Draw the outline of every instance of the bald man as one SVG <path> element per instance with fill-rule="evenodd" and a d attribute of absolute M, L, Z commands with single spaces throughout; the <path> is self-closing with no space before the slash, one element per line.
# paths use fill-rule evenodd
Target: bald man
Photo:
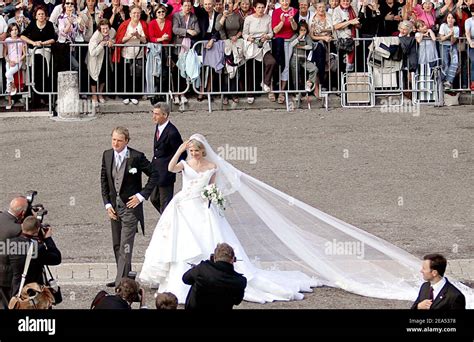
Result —
<path fill-rule="evenodd" d="M 5 246 L 11 238 L 18 237 L 21 233 L 21 222 L 22 222 L 28 206 L 28 203 L 25 197 L 21 196 L 13 199 L 10 203 L 8 211 L 0 213 L 0 244 Z M 5 253 L 0 250 L 0 307 L 8 306 L 8 301 L 11 296 L 11 288 L 12 274 L 10 266 L 7 263 L 7 258 Z"/>

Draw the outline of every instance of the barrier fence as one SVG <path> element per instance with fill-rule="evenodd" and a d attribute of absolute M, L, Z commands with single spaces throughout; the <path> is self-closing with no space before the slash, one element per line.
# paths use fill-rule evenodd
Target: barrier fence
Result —
<path fill-rule="evenodd" d="M 15 77 L 18 95 L 24 99 L 27 111 L 30 100 L 34 107 L 47 103 L 51 113 L 57 92 L 57 72 L 72 70 L 78 71 L 80 96 L 114 96 L 137 99 L 159 97 L 183 108 L 187 100 L 184 94 L 195 93 L 199 100 L 208 99 L 208 110 L 212 112 L 211 97 L 220 96 L 222 108 L 229 103 L 243 100 L 241 96 L 247 97 L 247 102 L 252 104 L 256 96 L 268 95 L 269 101 L 285 102 L 287 110 L 300 105 L 301 98 L 313 94 L 323 100 L 327 110 L 329 94 L 341 96 L 341 107 L 373 107 L 379 105 L 378 98 L 389 96 L 399 99 L 398 104 L 402 106 L 405 96 L 415 104 L 443 105 L 445 92 L 454 93 L 470 91 L 471 72 L 468 46 L 465 38 L 460 38 L 452 48 L 439 42 L 433 43 L 423 41 L 415 46 L 415 61 L 425 62 L 414 65 L 411 58 L 398 47 L 399 37 L 354 38 L 353 54 L 336 49 L 335 41 L 314 43 L 311 52 L 284 46 L 295 51 L 282 61 L 280 57 L 264 59 L 245 58 L 248 46 L 242 41 L 238 43 L 239 49 L 234 50 L 228 42 L 218 41 L 212 49 L 206 49 L 207 41 L 199 41 L 188 51 L 180 45 L 142 44 L 138 45 L 118 44 L 104 48 L 103 59 L 88 56 L 88 43 L 80 43 L 52 47 L 37 47 L 28 50 L 27 55 Z M 421 57 L 429 44 L 434 44 L 439 56 L 436 60 L 426 61 Z M 6 61 L 0 77 L 0 95 L 7 96 L 5 77 Z M 101 72 L 93 78 L 88 70 L 93 63 L 102 63 Z M 134 48 L 126 53 L 129 58 L 123 58 L 117 49 Z M 446 85 L 447 74 L 454 76 L 450 85 Z M 15 42 L 0 42 L 5 48 L 7 44 L 22 44 Z M 233 53 L 225 56 L 224 51 Z"/>

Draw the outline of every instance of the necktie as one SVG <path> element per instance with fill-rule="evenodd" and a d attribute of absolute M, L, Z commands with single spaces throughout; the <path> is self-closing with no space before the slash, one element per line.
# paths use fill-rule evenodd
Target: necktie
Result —
<path fill-rule="evenodd" d="M 121 155 L 118 154 L 116 158 L 116 169 L 119 170 L 122 162 L 122 158 Z"/>
<path fill-rule="evenodd" d="M 157 127 L 156 134 L 156 139 L 158 142 L 160 135 L 160 133 L 158 128 Z"/>
<path fill-rule="evenodd" d="M 429 299 L 432 300 L 434 299 L 434 291 L 432 286 L 430 286 L 429 295 Z"/>

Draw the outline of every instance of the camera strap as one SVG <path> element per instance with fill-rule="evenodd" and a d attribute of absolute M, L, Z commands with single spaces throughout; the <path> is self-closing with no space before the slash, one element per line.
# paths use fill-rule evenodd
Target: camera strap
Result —
<path fill-rule="evenodd" d="M 25 281 L 28 270 L 32 257 L 33 252 L 34 244 L 33 242 L 30 242 L 25 263 L 21 281 L 17 297 L 20 297 L 21 293 L 22 290 L 25 284 Z"/>

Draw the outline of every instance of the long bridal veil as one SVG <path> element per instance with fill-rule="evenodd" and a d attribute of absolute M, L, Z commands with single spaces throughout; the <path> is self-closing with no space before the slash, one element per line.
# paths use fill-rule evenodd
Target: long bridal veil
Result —
<path fill-rule="evenodd" d="M 216 164 L 218 168 L 216 184 L 226 197 L 227 202 L 225 216 L 254 265 L 259 268 L 273 270 L 299 271 L 316 278 L 322 284 L 343 289 L 361 295 L 386 299 L 415 300 L 422 281 L 420 272 L 421 260 L 388 242 L 327 214 L 300 201 L 240 171 L 216 154 L 202 135 L 194 134 L 190 139 L 196 139 L 204 144 L 207 154 L 206 158 Z M 449 279 L 466 295 L 467 308 L 474 308 L 474 290 L 451 278 Z"/>

